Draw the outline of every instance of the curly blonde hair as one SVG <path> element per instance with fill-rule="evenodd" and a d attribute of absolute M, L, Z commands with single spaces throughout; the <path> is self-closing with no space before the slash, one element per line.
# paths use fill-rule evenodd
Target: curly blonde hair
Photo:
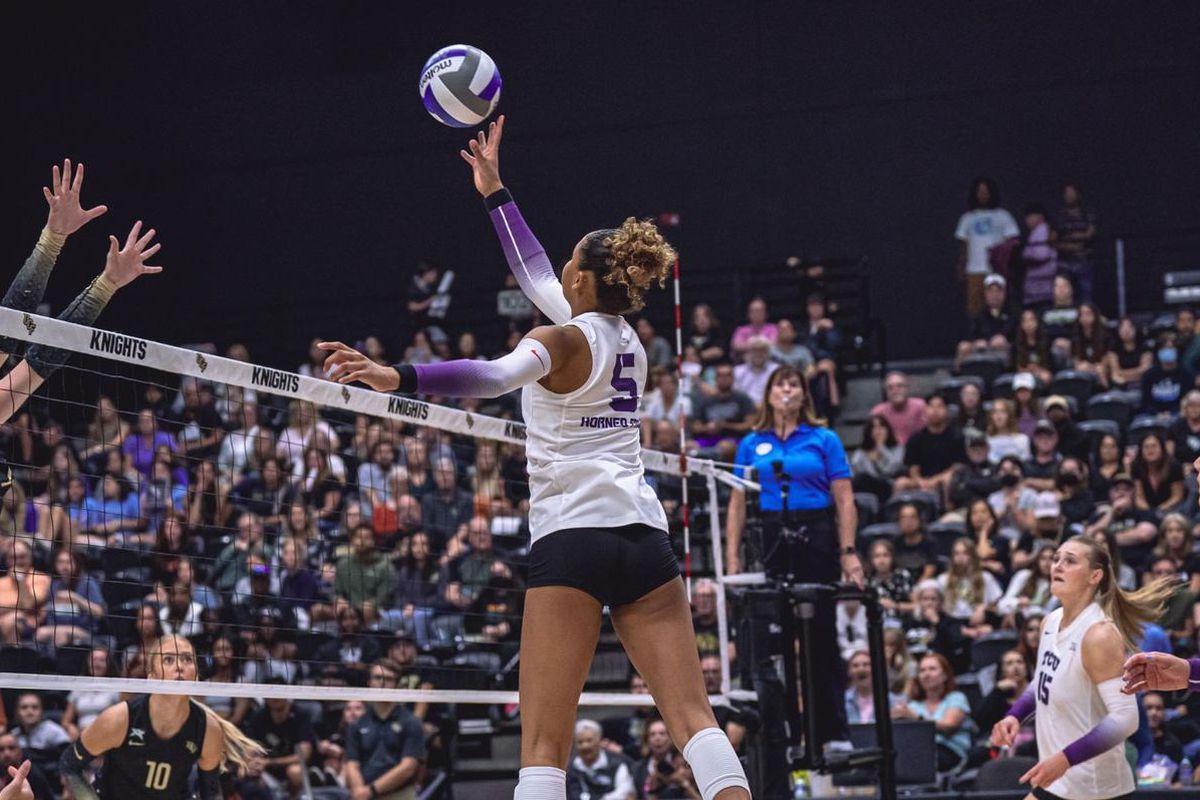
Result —
<path fill-rule="evenodd" d="M 662 289 L 676 257 L 675 251 L 652 222 L 629 217 L 618 229 L 596 231 L 587 237 L 580 264 L 581 268 L 591 270 L 601 279 L 597 285 L 598 300 L 602 310 L 612 313 L 622 313 L 641 310 L 645 304 L 645 295 L 655 283 Z"/>

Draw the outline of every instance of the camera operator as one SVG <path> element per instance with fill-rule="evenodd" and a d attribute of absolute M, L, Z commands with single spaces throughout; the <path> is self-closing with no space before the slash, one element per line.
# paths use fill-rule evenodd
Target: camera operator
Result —
<path fill-rule="evenodd" d="M 855 544 L 857 518 L 846 455 L 840 440 L 816 415 L 808 383 L 802 373 L 783 366 L 771 375 L 754 428 L 740 443 L 735 462 L 746 473 L 752 468 L 760 485 L 759 508 L 763 526 L 761 553 L 767 579 L 780 583 L 835 583 L 842 579 L 862 587 L 865 575 Z M 785 726 L 786 696 L 774 664 L 784 651 L 777 637 L 772 641 L 770 619 L 752 612 L 753 679 L 762 715 L 767 763 L 780 766 L 767 780 L 760 795 L 768 799 L 789 797 L 785 772 L 787 741 Z M 811 640 L 817 707 L 804 709 L 816 717 L 819 741 L 808 743 L 813 754 L 820 754 L 828 741 L 846 739 L 843 699 L 844 670 L 837 645 L 833 597 L 823 594 L 818 602 Z M 727 519 L 726 572 L 734 575 L 742 569 L 739 551 L 746 515 L 745 490 L 732 492 Z"/>

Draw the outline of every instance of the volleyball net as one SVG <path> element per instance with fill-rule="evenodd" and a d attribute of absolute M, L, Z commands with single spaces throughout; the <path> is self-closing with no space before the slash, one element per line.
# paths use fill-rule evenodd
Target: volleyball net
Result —
<path fill-rule="evenodd" d="M 220 711 L 245 698 L 515 705 L 528 543 L 524 435 L 516 396 L 450 405 L 449 401 L 388 395 L 253 363 L 238 345 L 222 356 L 212 348 L 189 349 L 0 307 L 0 336 L 70 350 L 71 358 L 0 429 L 0 440 L 16 478 L 0 509 L 0 681 L 10 708 L 16 691 L 169 693 L 205 696 Z M 709 684 L 715 704 L 727 703 L 731 685 L 729 632 L 721 572 L 719 497 L 739 480 L 712 462 L 647 449 L 647 476 L 667 510 L 674 547 L 690 579 L 719 578 L 701 586 L 696 609 L 714 625 L 700 635 L 699 647 L 721 657 L 720 687 Z M 632 672 L 607 616 L 581 706 L 652 706 L 648 694 L 629 691 Z M 202 686 L 146 679 L 147 652 L 159 634 L 183 635 L 195 645 Z M 400 689 L 368 687 L 368 668 L 382 658 L 400 669 Z"/>

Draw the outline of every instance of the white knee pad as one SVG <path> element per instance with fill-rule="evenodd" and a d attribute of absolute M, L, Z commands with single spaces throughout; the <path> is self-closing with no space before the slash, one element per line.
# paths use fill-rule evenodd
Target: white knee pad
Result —
<path fill-rule="evenodd" d="M 683 749 L 683 755 L 690 765 L 703 800 L 712 800 L 722 790 L 733 787 L 743 788 L 749 793 L 749 785 L 742 766 L 726 734 L 720 728 L 707 728 L 696 733 Z"/>
<path fill-rule="evenodd" d="M 523 767 L 519 772 L 519 782 L 514 792 L 513 800 L 566 800 L 566 772 L 560 768 L 544 767 Z"/>

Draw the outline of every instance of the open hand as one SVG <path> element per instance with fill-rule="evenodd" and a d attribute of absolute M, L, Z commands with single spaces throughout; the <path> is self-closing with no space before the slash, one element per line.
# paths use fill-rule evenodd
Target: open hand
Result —
<path fill-rule="evenodd" d="M 160 251 L 161 244 L 150 245 L 157 231 L 152 229 L 141 235 L 142 223 L 139 219 L 132 227 L 122 248 L 115 236 L 109 236 L 109 249 L 104 270 L 104 277 L 117 288 L 127 285 L 142 275 L 159 273 L 163 268 L 145 264 L 145 261 Z"/>
<path fill-rule="evenodd" d="M 396 391 L 399 387 L 399 374 L 392 367 L 376 363 L 360 352 L 341 342 L 320 342 L 318 348 L 330 353 L 323 365 L 328 378 L 342 384 L 359 381 L 378 391 Z"/>
<path fill-rule="evenodd" d="M 1063 776 L 1070 766 L 1065 755 L 1060 752 L 1040 761 L 1020 778 L 1020 783 L 1028 783 L 1034 788 L 1046 788 Z"/>
<path fill-rule="evenodd" d="M 498 119 L 490 123 L 486 134 L 481 131 L 468 144 L 468 150 L 461 150 L 460 155 L 472 166 L 475 186 L 483 198 L 503 188 L 499 175 L 499 148 L 502 137 L 505 118 L 503 114 Z"/>
<path fill-rule="evenodd" d="M 47 226 L 54 234 L 69 235 L 77 231 L 88 222 L 106 213 L 107 206 L 102 205 L 86 210 L 81 207 L 80 196 L 84 175 L 84 164 L 78 164 L 73 177 L 70 159 L 65 159 L 61 171 L 57 165 L 52 168 L 52 178 L 51 187 L 43 187 L 43 193 L 49 206 Z"/>

